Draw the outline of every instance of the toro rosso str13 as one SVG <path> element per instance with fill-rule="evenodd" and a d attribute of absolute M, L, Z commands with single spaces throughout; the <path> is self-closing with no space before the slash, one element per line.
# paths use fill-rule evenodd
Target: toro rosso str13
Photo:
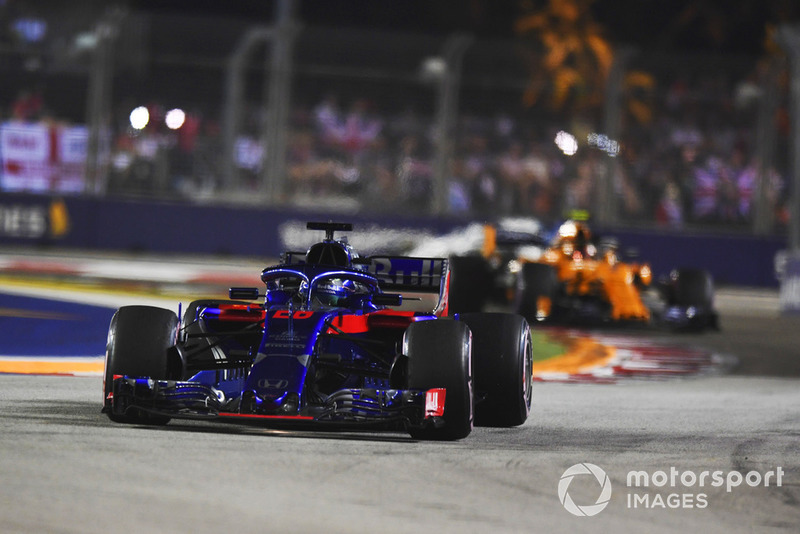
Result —
<path fill-rule="evenodd" d="M 374 428 L 407 430 L 413 438 L 454 440 L 466 437 L 475 425 L 514 426 L 524 423 L 530 410 L 532 383 L 532 353 L 530 327 L 521 315 L 494 313 L 448 314 L 448 263 L 446 259 L 390 256 L 360 257 L 345 240 L 333 238 L 336 231 L 351 231 L 352 225 L 342 223 L 308 223 L 309 230 L 324 230 L 327 236 L 304 253 L 286 252 L 280 264 L 263 269 L 261 276 L 266 288 L 230 288 L 229 300 L 201 300 L 190 303 L 181 319 L 171 310 L 144 306 L 125 306 L 116 311 L 110 325 L 105 362 L 103 410 L 114 422 L 165 425 L 172 417 L 280 426 L 347 429 Z M 405 310 L 408 303 L 423 303 L 426 299 L 432 303 L 427 311 Z"/>

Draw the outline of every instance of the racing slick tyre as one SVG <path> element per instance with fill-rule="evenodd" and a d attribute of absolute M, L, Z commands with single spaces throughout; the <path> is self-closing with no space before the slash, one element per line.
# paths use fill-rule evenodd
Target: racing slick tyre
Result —
<path fill-rule="evenodd" d="M 439 426 L 432 425 L 419 428 L 408 428 L 412 438 L 428 440 L 457 440 L 469 435 L 473 426 L 473 405 L 470 333 L 466 323 L 447 319 L 421 321 L 413 323 L 406 330 L 404 343 L 408 360 L 408 388 L 413 389 L 427 390 L 435 388 L 445 388 L 444 411 L 442 415 L 443 425 Z"/>
<path fill-rule="evenodd" d="M 117 310 L 111 320 L 105 358 L 104 387 L 104 410 L 112 421 L 123 423 L 162 425 L 169 421 L 168 417 L 152 415 L 141 411 L 119 415 L 112 413 L 110 396 L 113 386 L 113 375 L 121 375 L 150 377 L 154 379 L 169 379 L 168 349 L 174 345 L 177 337 L 179 321 L 176 314 L 169 310 L 147 306 L 124 306 Z"/>
<path fill-rule="evenodd" d="M 718 329 L 717 315 L 713 311 L 714 285 L 712 276 L 708 271 L 700 269 L 683 268 L 674 270 L 670 275 L 671 281 L 666 297 L 668 306 L 694 307 L 702 312 L 690 326 L 696 328 L 707 326 Z"/>
<path fill-rule="evenodd" d="M 669 298 L 669 304 L 673 305 L 688 306 L 699 306 L 710 307 L 713 301 L 713 281 L 710 274 L 707 271 L 699 269 L 679 269 L 675 271 L 675 283 Z"/>
<path fill-rule="evenodd" d="M 449 261 L 449 277 L 448 308 L 450 316 L 456 313 L 481 312 L 488 299 L 491 287 L 491 275 L 486 260 L 480 256 L 450 256 Z"/>
<path fill-rule="evenodd" d="M 551 307 L 559 289 L 559 281 L 555 269 L 549 265 L 538 263 L 524 263 L 518 278 L 515 308 L 517 313 L 530 320 L 544 320 L 552 314 L 552 308 L 546 317 L 539 315 L 538 303 L 540 296 L 549 299 Z"/>
<path fill-rule="evenodd" d="M 532 367 L 533 363 L 531 334 L 529 324 L 522 316 L 502 313 L 485 313 L 483 314 L 461 314 L 459 319 L 468 325 L 472 333 L 472 356 L 475 399 L 475 425 L 500 427 L 517 426 L 523 424 L 529 415 L 532 396 Z"/>

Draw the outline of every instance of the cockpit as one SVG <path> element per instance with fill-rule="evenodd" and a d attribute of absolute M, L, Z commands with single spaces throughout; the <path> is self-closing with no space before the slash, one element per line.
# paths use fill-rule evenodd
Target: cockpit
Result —
<path fill-rule="evenodd" d="M 372 294 L 380 292 L 376 278 L 363 273 L 346 270 L 316 272 L 314 266 L 306 265 L 303 270 L 283 269 L 276 269 L 262 273 L 262 279 L 266 284 L 267 291 L 266 298 L 267 306 L 291 304 L 304 309 L 318 309 L 336 307 L 361 308 L 370 304 Z"/>

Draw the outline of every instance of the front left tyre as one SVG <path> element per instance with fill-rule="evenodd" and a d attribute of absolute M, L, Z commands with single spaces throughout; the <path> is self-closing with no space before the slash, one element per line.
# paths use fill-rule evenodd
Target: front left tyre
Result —
<path fill-rule="evenodd" d="M 118 375 L 125 375 L 133 377 L 148 377 L 158 380 L 169 379 L 168 349 L 175 344 L 179 326 L 178 316 L 172 311 L 160 308 L 147 306 L 126 306 L 118 309 L 113 316 L 110 324 L 105 359 L 104 382 L 104 411 L 112 421 L 123 423 L 138 424 L 163 425 L 169 421 L 168 417 L 153 415 L 139 410 L 131 409 L 124 414 L 114 414 L 112 410 L 113 376 Z"/>

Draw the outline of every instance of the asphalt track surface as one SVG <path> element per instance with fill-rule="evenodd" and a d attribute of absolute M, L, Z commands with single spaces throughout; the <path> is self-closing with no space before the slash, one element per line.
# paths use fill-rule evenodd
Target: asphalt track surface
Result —
<path fill-rule="evenodd" d="M 404 532 L 420 530 L 446 532 L 797 532 L 800 521 L 800 342 L 800 318 L 779 316 L 774 294 L 733 290 L 720 298 L 721 332 L 683 335 L 637 332 L 630 335 L 674 338 L 678 344 L 707 347 L 735 356 L 739 363 L 730 374 L 667 380 L 635 380 L 614 384 L 535 383 L 532 415 L 524 426 L 512 429 L 477 428 L 466 440 L 448 443 L 414 441 L 402 433 L 311 433 L 174 421 L 162 428 L 116 425 L 100 414 L 101 378 L 0 374 L 0 531 L 53 533 L 134 532 Z M 601 483 L 589 474 L 561 480 L 568 468 L 579 463 L 592 463 L 608 474 L 611 494 L 601 497 Z M 605 509 L 590 517 L 575 517 L 561 505 L 559 482 L 566 496 L 584 510 L 609 496 Z M 628 484 L 629 472 L 645 472 L 653 482 L 647 487 Z M 714 472 L 725 482 L 712 485 Z"/>

